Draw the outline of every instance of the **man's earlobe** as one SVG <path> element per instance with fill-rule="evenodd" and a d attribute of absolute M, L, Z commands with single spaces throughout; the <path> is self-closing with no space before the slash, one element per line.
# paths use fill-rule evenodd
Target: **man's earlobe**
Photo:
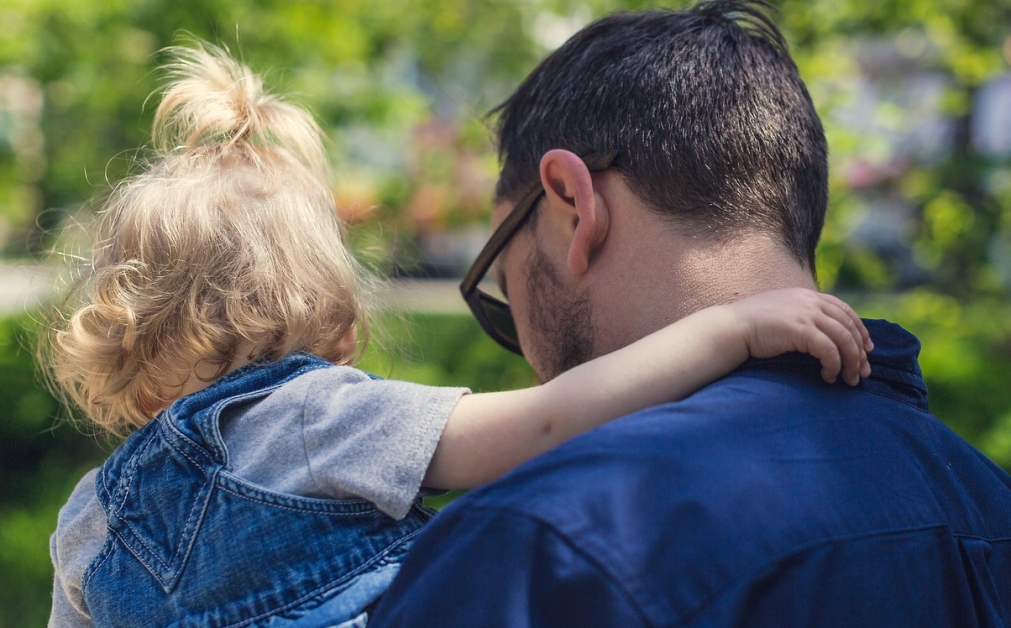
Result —
<path fill-rule="evenodd" d="M 608 228 L 608 211 L 603 198 L 595 192 L 591 173 L 581 158 L 570 151 L 554 148 L 543 156 L 540 163 L 540 174 L 549 206 L 555 211 L 561 213 L 567 245 L 567 264 L 570 272 L 578 276 L 586 273 L 598 248 L 605 240 Z"/>

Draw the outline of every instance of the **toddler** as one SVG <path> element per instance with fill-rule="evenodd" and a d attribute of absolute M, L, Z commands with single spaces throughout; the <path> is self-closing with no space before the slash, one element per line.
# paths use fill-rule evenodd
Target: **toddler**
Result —
<path fill-rule="evenodd" d="M 62 510 L 50 546 L 56 573 L 50 626 L 364 626 L 369 611 L 392 580 L 413 538 L 433 513 L 420 504 L 422 489 L 468 488 L 487 482 L 571 436 L 638 409 L 682 398 L 753 357 L 769 357 L 788 351 L 806 351 L 821 361 L 826 382 L 841 376 L 851 386 L 870 373 L 865 353 L 873 346 L 853 310 L 833 297 L 802 289 L 768 293 L 696 313 L 632 345 L 528 390 L 484 394 L 378 379 L 352 367 L 366 334 L 365 275 L 348 250 L 330 188 L 321 132 L 308 113 L 264 92 L 260 80 L 217 48 L 171 49 L 170 81 L 154 117 L 152 161 L 111 191 L 101 211 L 90 267 L 64 317 L 51 329 L 46 359 L 50 375 L 69 402 L 79 407 L 100 430 L 126 438 L 102 466 L 84 476 Z"/>

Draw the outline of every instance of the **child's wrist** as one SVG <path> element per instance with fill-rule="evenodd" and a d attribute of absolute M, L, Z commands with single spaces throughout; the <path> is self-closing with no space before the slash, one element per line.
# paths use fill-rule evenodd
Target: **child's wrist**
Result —
<path fill-rule="evenodd" d="M 753 326 L 743 312 L 738 300 L 730 303 L 718 305 L 712 308 L 712 315 L 708 323 L 717 331 L 715 340 L 722 352 L 726 353 L 742 363 L 750 357 Z"/>

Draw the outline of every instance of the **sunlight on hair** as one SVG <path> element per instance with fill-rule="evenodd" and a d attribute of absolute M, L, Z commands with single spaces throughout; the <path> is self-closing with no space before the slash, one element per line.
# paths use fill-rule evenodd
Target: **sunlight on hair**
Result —
<path fill-rule="evenodd" d="M 170 404 L 198 365 L 222 375 L 236 359 L 273 360 L 304 350 L 338 364 L 353 363 L 366 335 L 365 302 L 370 281 L 348 250 L 328 180 L 329 170 L 320 129 L 307 112 L 265 92 L 260 78 L 219 48 L 205 45 L 194 48 L 169 48 L 170 61 L 165 67 L 169 80 L 154 118 L 152 159 L 140 165 L 142 171 L 118 184 L 101 206 L 90 262 L 51 329 L 47 353 L 51 376 L 62 394 L 104 430 L 120 436 L 149 422 L 156 411 Z M 248 355 L 236 355 L 240 346 L 254 347 Z"/>

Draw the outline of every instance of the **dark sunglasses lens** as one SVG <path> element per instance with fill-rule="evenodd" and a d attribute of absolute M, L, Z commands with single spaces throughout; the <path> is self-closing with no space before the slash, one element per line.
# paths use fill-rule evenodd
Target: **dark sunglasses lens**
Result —
<path fill-rule="evenodd" d="M 501 344 L 512 351 L 519 353 L 518 337 L 510 309 L 507 305 L 491 297 L 481 294 L 480 302 L 482 311 L 487 322 L 493 329 L 485 329 Z"/>

